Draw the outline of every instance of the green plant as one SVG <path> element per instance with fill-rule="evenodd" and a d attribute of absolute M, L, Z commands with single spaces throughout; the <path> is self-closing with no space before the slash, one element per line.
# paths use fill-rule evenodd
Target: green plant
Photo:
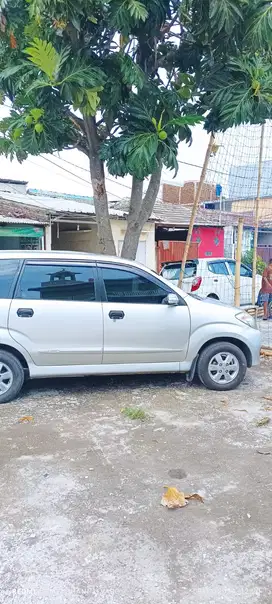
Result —
<path fill-rule="evenodd" d="M 249 250 L 244 254 L 242 258 L 242 262 L 252 268 L 253 260 L 253 250 Z M 262 257 L 258 256 L 257 255 L 257 260 L 256 269 L 258 274 L 261 275 L 263 274 L 265 267 L 266 269 L 266 264 Z"/>
<path fill-rule="evenodd" d="M 125 416 L 133 420 L 138 420 L 145 421 L 147 418 L 148 420 L 148 414 L 142 409 L 140 408 L 126 407 L 121 410 L 121 411 Z"/>

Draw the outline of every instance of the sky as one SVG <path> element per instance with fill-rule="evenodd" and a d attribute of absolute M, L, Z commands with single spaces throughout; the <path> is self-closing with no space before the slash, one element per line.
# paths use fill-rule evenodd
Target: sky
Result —
<path fill-rule="evenodd" d="M 88 166 L 88 157 L 76 150 L 62 152 L 58 154 L 35 157 L 31 156 L 21 164 L 15 160 L 11 161 L 2 156 L 0 160 L 0 178 L 28 181 L 28 188 L 40 189 L 87 196 L 92 195 Z M 196 126 L 193 130 L 193 142 L 190 148 L 184 143 L 180 144 L 178 160 L 187 163 L 202 166 L 207 148 L 209 137 L 202 126 Z M 108 174 L 106 182 L 109 200 L 116 200 L 128 197 L 130 192 L 131 178 L 117 179 Z M 199 180 L 201 169 L 186 164 L 179 164 L 180 168 L 177 177 L 173 181 L 173 172 L 164 171 L 162 181 L 179 185 L 188 180 Z M 8 114 L 8 108 L 1 106 L 0 111 L 0 119 Z"/>

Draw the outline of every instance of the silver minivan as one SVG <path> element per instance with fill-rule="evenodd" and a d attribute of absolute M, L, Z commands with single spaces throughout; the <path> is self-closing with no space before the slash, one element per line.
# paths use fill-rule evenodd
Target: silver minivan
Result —
<path fill-rule="evenodd" d="M 170 372 L 186 373 L 190 382 L 196 374 L 207 388 L 224 391 L 237 387 L 244 378 L 247 368 L 259 364 L 260 334 L 251 315 L 236 308 L 224 305 L 210 299 L 203 300 L 182 291 L 161 277 L 136 262 L 113 257 L 73 252 L 14 251 L 0 253 L 0 403 L 8 402 L 18 395 L 26 379 L 74 376 Z"/>

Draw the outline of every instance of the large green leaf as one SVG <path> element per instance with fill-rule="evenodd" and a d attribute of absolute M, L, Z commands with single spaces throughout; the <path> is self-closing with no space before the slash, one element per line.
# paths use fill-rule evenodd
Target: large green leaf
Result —
<path fill-rule="evenodd" d="M 263 48 L 271 50 L 272 44 L 272 5 L 270 1 L 264 0 L 252 0 L 253 6 L 255 6 L 255 11 L 251 8 L 247 31 L 247 39 L 251 41 L 257 48 Z"/>
<path fill-rule="evenodd" d="M 62 63 L 66 60 L 68 55 L 68 50 L 64 53 L 58 53 L 53 46 L 52 43 L 38 38 L 35 38 L 32 43 L 33 44 L 24 50 L 27 55 L 29 60 L 37 67 L 47 75 L 48 79 L 52 82 L 56 81 Z"/>

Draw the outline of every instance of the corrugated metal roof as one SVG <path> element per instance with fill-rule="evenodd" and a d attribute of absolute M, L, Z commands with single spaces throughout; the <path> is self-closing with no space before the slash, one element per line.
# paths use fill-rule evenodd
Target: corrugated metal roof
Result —
<path fill-rule="evenodd" d="M 43 224 L 38 221 L 25 218 L 26 219 L 18 218 L 14 218 L 0 215 L 0 225 L 1 223 L 8 224 L 30 224 L 32 225 Z"/>
<path fill-rule="evenodd" d="M 161 225 L 162 224 L 177 226 L 189 226 L 192 208 L 185 205 L 157 201 L 154 207 L 154 211 L 160 218 Z M 200 226 L 234 226 L 238 224 L 238 219 L 243 214 L 238 214 L 231 212 L 221 212 L 214 210 L 199 209 L 197 213 L 195 225 Z M 244 216 L 244 222 L 245 226 L 252 226 L 253 224 L 252 217 Z"/>
<path fill-rule="evenodd" d="M 95 210 L 94 206 L 87 202 L 79 201 L 72 199 L 60 198 L 45 196 L 27 195 L 29 194 L 5 193 L 1 195 L 0 191 L 0 196 L 7 201 L 13 201 L 17 203 L 39 208 L 44 210 L 52 214 L 61 212 L 62 213 L 70 213 L 90 215 L 95 216 Z M 127 212 L 111 208 L 110 207 L 109 212 L 112 217 L 125 217 Z"/>

